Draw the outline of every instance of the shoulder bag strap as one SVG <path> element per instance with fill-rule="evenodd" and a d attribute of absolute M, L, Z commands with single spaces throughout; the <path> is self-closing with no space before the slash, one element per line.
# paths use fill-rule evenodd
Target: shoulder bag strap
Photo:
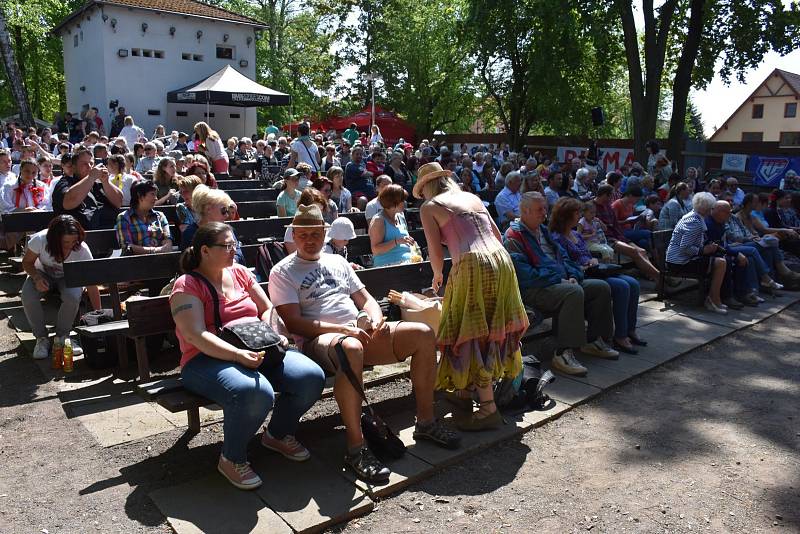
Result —
<path fill-rule="evenodd" d="M 349 336 L 344 336 L 336 342 L 334 348 L 338 358 L 341 370 L 343 371 L 348 380 L 364 402 L 372 415 L 375 415 L 373 410 L 367 398 L 364 390 L 354 373 L 348 359 L 342 346 L 343 341 Z"/>
<path fill-rule="evenodd" d="M 217 290 L 213 285 L 206 277 L 199 273 L 194 271 L 187 273 L 187 274 L 205 283 L 211 295 L 214 308 L 214 315 L 215 325 L 218 332 L 222 329 L 222 322 L 219 307 L 219 299 Z"/>
<path fill-rule="evenodd" d="M 317 158 L 316 158 L 311 154 L 310 150 L 307 145 L 306 146 L 305 140 L 300 140 L 303 145 L 307 153 L 311 159 L 314 164 L 314 172 L 318 172 L 319 170 L 319 166 L 317 162 Z"/>

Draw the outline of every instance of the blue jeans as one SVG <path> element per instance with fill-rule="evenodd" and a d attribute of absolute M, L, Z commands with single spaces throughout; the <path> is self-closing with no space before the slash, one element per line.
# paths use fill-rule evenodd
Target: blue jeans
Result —
<path fill-rule="evenodd" d="M 735 264 L 734 270 L 735 276 L 734 289 L 737 296 L 753 292 L 758 290 L 760 285 L 760 281 L 764 274 L 768 274 L 770 270 L 758 249 L 751 245 L 728 246 L 729 252 L 739 253 L 743 254 L 748 260 L 748 264 L 744 269 Z"/>
<path fill-rule="evenodd" d="M 257 369 L 249 369 L 229 361 L 225 361 L 200 354 L 190 360 L 181 370 L 184 387 L 189 390 L 212 400 L 223 408 L 224 418 L 224 439 L 222 452 L 226 459 L 236 463 L 246 462 L 248 441 L 257 432 L 274 404 L 275 409 L 268 427 L 270 434 L 279 439 L 295 432 L 300 418 L 320 397 L 325 381 L 324 372 L 317 364 L 299 352 L 288 350 L 282 364 L 269 369 L 264 365 Z M 281 394 L 276 403 L 274 390 L 279 390 Z"/>
<path fill-rule="evenodd" d="M 605 279 L 611 289 L 612 301 L 612 308 L 614 320 L 614 338 L 624 338 L 635 331 L 636 328 L 640 287 L 639 282 L 633 277 L 626 275 L 616 275 Z"/>
<path fill-rule="evenodd" d="M 752 241 L 743 244 L 743 245 L 752 247 L 756 249 L 767 267 L 768 272 L 773 279 L 777 277 L 777 265 L 782 262 L 784 258 L 783 253 L 780 248 L 765 246 L 760 243 Z"/>
<path fill-rule="evenodd" d="M 651 249 L 652 233 L 650 230 L 640 229 L 627 229 L 623 231 L 625 237 L 640 247 L 648 251 Z"/>

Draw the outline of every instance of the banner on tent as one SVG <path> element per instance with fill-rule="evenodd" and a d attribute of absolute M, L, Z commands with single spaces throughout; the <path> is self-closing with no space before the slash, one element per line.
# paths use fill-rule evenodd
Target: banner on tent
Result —
<path fill-rule="evenodd" d="M 747 171 L 754 175 L 754 184 L 762 186 L 779 187 L 781 180 L 783 180 L 787 171 L 792 170 L 800 174 L 800 157 L 776 156 L 750 156 L 747 166 Z"/>
<path fill-rule="evenodd" d="M 599 148 L 600 156 L 599 166 L 607 171 L 617 170 L 623 166 L 632 164 L 635 160 L 633 149 L 621 148 Z M 560 162 L 568 162 L 574 158 L 588 153 L 587 147 L 557 147 L 557 160 Z"/>

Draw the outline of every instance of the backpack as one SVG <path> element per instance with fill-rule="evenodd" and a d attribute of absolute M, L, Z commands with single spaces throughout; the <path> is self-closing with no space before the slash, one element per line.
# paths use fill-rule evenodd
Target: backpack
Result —
<path fill-rule="evenodd" d="M 555 403 L 543 390 L 546 385 L 552 383 L 555 379 L 555 375 L 550 371 L 542 371 L 540 361 L 532 355 L 524 355 L 522 359 L 523 366 L 521 372 L 513 379 L 504 378 L 498 381 L 494 388 L 494 396 L 497 407 L 504 413 L 521 413 L 532 409 L 542 411 L 552 408 Z"/>
<path fill-rule="evenodd" d="M 258 248 L 256 260 L 256 272 L 257 278 L 261 281 L 268 281 L 270 272 L 273 267 L 288 255 L 284 243 L 273 238 L 269 238 Z"/>

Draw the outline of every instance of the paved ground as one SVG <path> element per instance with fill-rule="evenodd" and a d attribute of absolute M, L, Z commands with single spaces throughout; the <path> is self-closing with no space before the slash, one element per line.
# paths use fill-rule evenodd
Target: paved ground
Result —
<path fill-rule="evenodd" d="M 800 532 L 800 329 L 800 306 L 795 306 L 770 319 L 694 351 L 620 387 L 612 389 L 550 423 L 446 469 L 391 499 L 381 502 L 371 514 L 336 530 L 347 532 L 483 532 L 556 533 L 585 531 L 606 532 Z"/>
<path fill-rule="evenodd" d="M 723 319 L 677 304 L 647 303 L 641 307 L 642 333 L 655 342 L 638 357 L 614 362 L 592 361 L 589 379 L 557 381 L 553 393 L 562 403 L 547 415 L 534 414 L 492 435 L 469 436 L 468 448 L 495 443 L 460 461 L 424 447 L 411 448 L 388 489 L 355 485 L 329 468 L 339 460 L 341 439 L 335 407 L 330 400 L 318 402 L 299 436 L 312 446 L 316 463 L 298 466 L 256 454 L 256 469 L 273 481 L 304 480 L 303 485 L 268 484 L 258 493 L 241 493 L 222 483 L 213 470 L 221 438 L 221 425 L 212 423 L 188 443 L 183 438 L 180 420 L 166 421 L 161 433 L 137 438 L 138 429 L 151 426 L 154 415 L 126 396 L 126 386 L 105 378 L 96 383 L 53 381 L 51 372 L 18 352 L 18 339 L 3 321 L 0 325 L 0 459 L 0 533 L 46 532 L 193 532 L 288 532 L 318 525 L 320 518 L 333 517 L 345 510 L 368 515 L 336 529 L 389 532 L 466 532 L 671 531 L 706 530 L 720 532 L 800 530 L 798 508 L 800 428 L 796 416 L 800 394 L 800 357 L 797 352 L 799 307 L 791 308 L 761 324 L 741 330 L 604 394 L 602 390 L 708 341 L 728 333 L 785 306 L 785 300 L 768 303 L 756 313 Z M 384 414 L 397 414 L 396 426 L 408 440 L 409 383 L 400 379 L 371 392 Z M 592 395 L 595 400 L 522 437 L 495 442 L 546 417 L 561 413 Z M 389 499 L 384 496 L 408 484 L 407 491 Z M 456 462 L 426 481 L 440 464 Z M 108 403 L 120 405 L 116 410 L 100 410 Z M 223 499 L 227 514 L 217 512 Z M 104 442 L 97 436 L 118 435 Z"/>

